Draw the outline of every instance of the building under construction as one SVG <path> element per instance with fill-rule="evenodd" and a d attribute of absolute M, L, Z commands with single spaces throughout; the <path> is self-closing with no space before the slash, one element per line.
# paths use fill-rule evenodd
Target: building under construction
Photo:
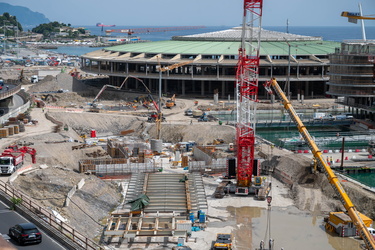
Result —
<path fill-rule="evenodd" d="M 375 106 L 374 62 L 375 56 L 375 40 L 370 41 L 346 41 L 341 44 L 341 49 L 338 48 L 334 53 L 329 56 L 330 62 L 330 71 L 329 73 L 330 79 L 327 85 L 329 87 L 327 94 L 331 95 L 337 98 L 338 102 L 349 107 L 356 118 L 375 120 L 374 106 Z"/>
<path fill-rule="evenodd" d="M 194 61 L 181 67 L 163 73 L 162 80 L 162 92 L 167 93 L 173 93 L 179 95 L 192 95 L 211 96 L 217 90 L 221 98 L 226 98 L 230 95 L 234 96 L 234 83 L 236 75 L 236 68 L 238 61 L 238 51 L 241 41 L 241 27 L 221 31 L 185 36 L 172 37 L 173 40 L 131 44 L 127 44 L 106 48 L 85 54 L 81 58 L 81 68 L 84 72 L 109 76 L 109 84 L 120 86 L 125 77 L 129 75 L 142 79 L 152 92 L 156 92 L 159 88 L 159 68 L 183 62 Z M 291 96 L 304 95 L 305 98 L 324 96 L 327 90 L 325 84 L 329 79 L 329 61 L 328 54 L 333 53 L 341 45 L 337 42 L 323 41 L 321 37 L 313 37 L 273 31 L 262 30 L 261 39 L 259 78 L 260 82 L 267 81 L 272 77 L 276 77 L 281 84 L 290 83 L 289 88 Z M 128 89 L 144 91 L 144 86 L 132 78 L 124 87 Z M 259 88 L 259 96 L 267 96 L 265 90 Z"/>

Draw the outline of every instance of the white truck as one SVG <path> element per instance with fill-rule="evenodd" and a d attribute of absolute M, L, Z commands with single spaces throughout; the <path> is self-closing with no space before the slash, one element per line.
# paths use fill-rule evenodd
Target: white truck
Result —
<path fill-rule="evenodd" d="M 40 80 L 39 79 L 38 75 L 32 75 L 31 78 L 31 83 L 36 83 Z"/>

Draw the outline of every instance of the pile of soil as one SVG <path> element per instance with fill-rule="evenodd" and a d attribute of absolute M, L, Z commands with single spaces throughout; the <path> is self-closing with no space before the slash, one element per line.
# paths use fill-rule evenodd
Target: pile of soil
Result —
<path fill-rule="evenodd" d="M 84 174 L 79 174 L 67 168 L 49 167 L 49 168 L 37 170 L 23 176 L 19 176 L 12 184 L 18 189 L 27 193 L 30 198 L 39 203 L 43 207 L 54 210 L 61 214 L 65 218 L 69 220 L 66 222 L 80 232 L 85 234 L 90 238 L 98 237 L 101 233 L 106 222 L 106 218 L 110 216 L 109 212 L 115 208 L 120 201 L 121 195 L 117 184 L 109 181 L 103 181 L 95 176 L 88 176 Z M 68 207 L 64 207 L 66 196 L 73 186 L 78 184 L 81 179 L 85 179 L 85 184 L 81 189 L 76 191 Z"/>

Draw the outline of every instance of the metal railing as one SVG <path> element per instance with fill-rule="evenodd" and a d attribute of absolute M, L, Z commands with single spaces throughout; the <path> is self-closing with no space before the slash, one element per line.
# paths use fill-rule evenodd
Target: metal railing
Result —
<path fill-rule="evenodd" d="M 54 229 L 65 236 L 77 245 L 82 249 L 101 249 L 105 249 L 90 239 L 80 233 L 68 224 L 61 221 L 56 221 L 55 216 L 46 209 L 37 204 L 30 199 L 27 195 L 22 193 L 21 191 L 17 190 L 10 185 L 0 181 L 0 195 L 6 199 L 10 201 L 11 198 L 20 198 L 23 202 L 18 206 L 26 209 Z"/>

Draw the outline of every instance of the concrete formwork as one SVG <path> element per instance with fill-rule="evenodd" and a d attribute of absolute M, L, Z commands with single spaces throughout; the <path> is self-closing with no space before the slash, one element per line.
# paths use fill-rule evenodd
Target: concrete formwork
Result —
<path fill-rule="evenodd" d="M 183 221 L 186 225 L 186 220 L 190 212 L 196 213 L 200 210 L 207 213 L 208 206 L 201 173 L 188 174 L 182 173 L 135 173 L 132 176 L 127 189 L 124 206 L 113 214 L 111 219 L 104 234 L 110 237 L 114 237 L 133 238 L 137 236 L 180 236 L 185 237 L 187 232 L 192 227 L 179 226 Z M 136 199 L 140 194 L 146 194 L 149 198 L 149 204 L 141 211 L 137 213 L 131 212 L 129 201 Z M 138 213 L 138 217 L 132 216 Z"/>

